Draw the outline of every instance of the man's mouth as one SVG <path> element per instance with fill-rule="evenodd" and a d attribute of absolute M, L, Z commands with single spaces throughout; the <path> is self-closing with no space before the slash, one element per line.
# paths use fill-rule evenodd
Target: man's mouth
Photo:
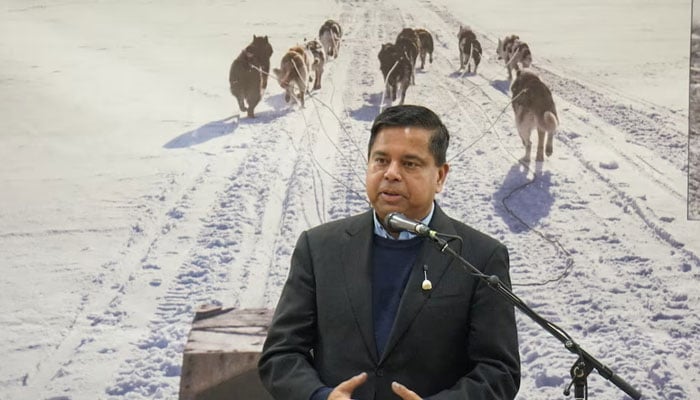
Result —
<path fill-rule="evenodd" d="M 381 196 L 388 199 L 397 199 L 401 197 L 401 195 L 397 193 L 391 192 L 381 192 Z"/>

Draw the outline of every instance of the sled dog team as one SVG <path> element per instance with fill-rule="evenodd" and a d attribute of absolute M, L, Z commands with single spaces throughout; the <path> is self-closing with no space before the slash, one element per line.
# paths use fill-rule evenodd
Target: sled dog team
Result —
<path fill-rule="evenodd" d="M 532 54 L 528 45 L 517 35 L 508 35 L 498 41 L 496 52 L 498 59 L 503 61 L 508 72 L 516 127 L 525 149 L 522 161 L 529 162 L 532 144 L 530 137 L 534 129 L 538 134 L 538 142 L 536 150 L 536 161 L 544 161 L 544 155 L 552 155 L 553 135 L 559 123 L 555 105 L 550 90 L 529 68 L 532 63 Z M 272 68 L 272 76 L 285 91 L 285 102 L 296 102 L 303 107 L 306 92 L 321 89 L 325 63 L 338 57 L 343 32 L 339 23 L 329 18 L 320 28 L 317 39 L 304 39 L 303 44 L 290 47 L 282 57 L 279 68 Z M 426 58 L 432 63 L 434 46 L 432 33 L 424 28 L 404 28 L 397 36 L 395 41 L 382 44 L 378 54 L 380 68 L 385 84 L 385 98 L 390 104 L 399 99 L 399 104 L 404 104 L 407 88 L 415 82 L 415 71 L 420 58 L 420 69 L 424 70 Z M 255 117 L 254 110 L 267 86 L 273 50 L 267 36 L 254 36 L 251 43 L 242 50 L 231 66 L 229 74 L 230 89 L 237 101 L 241 112 L 247 111 L 248 117 Z M 469 26 L 460 26 L 457 36 L 459 50 L 460 70 L 475 75 L 482 58 L 482 48 L 475 32 Z"/>

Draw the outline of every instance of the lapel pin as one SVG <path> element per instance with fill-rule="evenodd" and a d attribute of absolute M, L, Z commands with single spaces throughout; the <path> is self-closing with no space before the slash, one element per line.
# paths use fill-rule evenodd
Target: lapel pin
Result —
<path fill-rule="evenodd" d="M 427 272 L 428 266 L 426 265 L 423 266 L 424 274 L 424 279 L 421 286 L 423 291 L 430 291 L 432 288 L 432 284 L 430 280 L 428 280 L 427 276 Z"/>

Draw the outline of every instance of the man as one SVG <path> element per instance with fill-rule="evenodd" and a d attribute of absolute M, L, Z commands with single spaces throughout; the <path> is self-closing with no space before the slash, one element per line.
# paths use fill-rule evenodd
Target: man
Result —
<path fill-rule="evenodd" d="M 498 276 L 506 285 L 510 285 L 507 249 L 499 242 L 447 216 L 434 202 L 434 195 L 442 191 L 449 169 L 445 159 L 450 134 L 437 116 L 427 108 L 411 105 L 388 107 L 374 121 L 369 142 L 366 188 L 373 210 L 316 227 L 301 234 L 292 257 L 290 272 L 270 327 L 259 364 L 260 377 L 267 390 L 278 400 L 401 399 L 455 399 L 472 400 L 513 399 L 519 387 L 520 369 L 516 327 L 513 307 L 476 277 L 466 272 L 457 260 L 441 252 L 430 239 L 388 230 L 383 221 L 390 212 L 400 212 L 409 218 L 421 221 L 438 232 L 461 236 L 464 245 L 453 242 L 451 247 L 485 274 Z M 427 279 L 433 284 L 422 288 L 422 282 Z"/>

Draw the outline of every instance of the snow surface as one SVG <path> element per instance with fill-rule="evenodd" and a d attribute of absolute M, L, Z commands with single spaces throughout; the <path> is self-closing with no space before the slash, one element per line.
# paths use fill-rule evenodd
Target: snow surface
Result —
<path fill-rule="evenodd" d="M 428 105 L 442 117 L 454 137 L 448 155 L 452 169 L 439 203 L 452 215 L 505 242 L 510 250 L 514 291 L 542 315 L 563 327 L 585 348 L 651 399 L 700 399 L 700 357 L 697 353 L 700 256 L 700 221 L 688 221 L 688 105 L 691 4 L 686 0 L 585 0 L 471 1 L 456 0 L 358 1 L 128 1 L 5 0 L 0 11 L 0 232 L 2 325 L 0 399 L 168 399 L 177 398 L 182 352 L 195 307 L 206 302 L 238 307 L 274 307 L 280 292 L 296 238 L 303 229 L 365 210 L 364 177 L 368 129 L 378 110 L 383 88 L 377 55 L 381 43 L 393 41 L 402 27 L 427 27 L 435 36 L 434 62 L 418 73 L 406 102 Z M 326 18 L 336 18 L 345 30 L 339 57 L 327 65 L 322 87 L 303 108 L 285 105 L 279 84 L 272 80 L 254 119 L 240 118 L 226 81 L 232 60 L 255 34 L 270 36 L 275 67 L 288 47 L 314 36 Z M 517 162 L 524 152 L 514 127 L 506 70 L 494 55 L 497 39 L 513 32 L 529 43 L 534 55 L 534 69 L 553 91 L 561 122 L 551 158 L 526 168 Z M 525 316 L 518 313 L 523 373 L 519 400 L 560 399 L 575 357 Z M 475 29 L 485 51 L 478 75 L 458 73 L 457 31 L 462 23 Z M 591 398 L 624 399 L 624 394 L 594 372 L 589 379 Z"/>

